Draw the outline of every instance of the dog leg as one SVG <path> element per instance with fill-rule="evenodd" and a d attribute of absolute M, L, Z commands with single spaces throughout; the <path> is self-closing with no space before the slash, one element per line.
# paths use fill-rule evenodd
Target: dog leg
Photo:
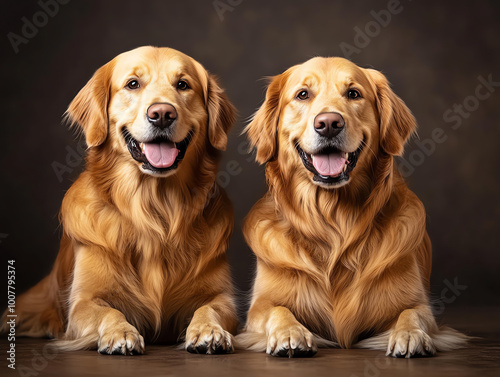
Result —
<path fill-rule="evenodd" d="M 437 332 L 437 326 L 429 306 L 421 305 L 411 309 L 404 310 L 399 316 L 396 324 L 390 332 L 386 355 L 394 357 L 403 357 L 408 358 L 418 356 L 433 356 L 436 352 L 436 348 L 430 334 Z"/>
<path fill-rule="evenodd" d="M 313 339 L 312 333 L 296 320 L 295 316 L 285 307 L 278 306 L 272 309 L 266 326 L 266 330 L 268 337 L 266 353 L 274 356 L 297 357 L 309 357 L 317 354 L 317 347 Z"/>
<path fill-rule="evenodd" d="M 66 343 L 71 350 L 71 343 L 80 344 L 79 339 L 89 339 L 92 343 L 85 346 L 84 348 L 91 348 L 95 347 L 97 339 L 97 348 L 99 353 L 104 354 L 119 354 L 124 355 L 143 354 L 145 350 L 144 340 L 135 327 L 128 323 L 124 315 L 119 311 L 110 307 L 103 301 L 99 299 L 81 300 L 73 306 L 69 321 L 68 330 L 69 338 L 76 339 L 73 341 L 62 341 L 62 349 Z"/>
<path fill-rule="evenodd" d="M 238 341 L 246 345 L 246 348 L 257 350 L 255 339 L 255 334 L 263 334 L 266 338 L 266 353 L 273 356 L 290 357 L 309 357 L 314 356 L 317 352 L 317 347 L 313 334 L 300 323 L 297 320 L 291 311 L 285 307 L 281 306 L 274 306 L 271 302 L 261 299 L 257 299 L 253 304 L 248 314 L 246 332 L 238 336 Z"/>
<path fill-rule="evenodd" d="M 204 354 L 210 354 L 233 353 L 233 339 L 231 332 L 235 331 L 237 323 L 234 305 L 231 298 L 228 295 L 222 294 L 217 296 L 209 303 L 197 309 L 186 331 L 186 336 L 185 347 L 188 352 Z"/>
<path fill-rule="evenodd" d="M 91 348 L 97 347 L 100 353 L 109 354 L 119 354 L 128 355 L 144 353 L 145 347 L 143 338 L 135 327 L 128 323 L 123 313 L 112 307 L 105 297 L 110 296 L 119 297 L 120 293 L 119 273 L 112 269 L 113 265 L 100 250 L 94 250 L 90 247 L 79 247 L 76 251 L 76 257 L 72 288 L 70 294 L 70 306 L 66 339 L 59 344 L 60 348 L 69 350 Z"/>

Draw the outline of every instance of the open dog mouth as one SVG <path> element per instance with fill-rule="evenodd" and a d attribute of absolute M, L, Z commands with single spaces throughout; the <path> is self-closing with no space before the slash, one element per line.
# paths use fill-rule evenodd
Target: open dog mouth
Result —
<path fill-rule="evenodd" d="M 360 147 L 355 152 L 345 152 L 333 147 L 324 148 L 316 153 L 312 154 L 307 153 L 299 146 L 297 141 L 295 145 L 305 167 L 314 174 L 313 180 L 317 182 L 329 185 L 333 185 L 349 180 L 349 174 L 355 167 L 359 156 L 362 150 L 364 143 L 361 143 Z"/>
<path fill-rule="evenodd" d="M 177 143 L 173 142 L 167 138 L 156 138 L 147 142 L 140 142 L 134 138 L 126 128 L 122 128 L 122 133 L 131 156 L 137 161 L 143 163 L 142 168 L 151 172 L 159 174 L 176 169 L 179 163 L 183 159 L 194 132 L 190 131 L 185 139 Z"/>

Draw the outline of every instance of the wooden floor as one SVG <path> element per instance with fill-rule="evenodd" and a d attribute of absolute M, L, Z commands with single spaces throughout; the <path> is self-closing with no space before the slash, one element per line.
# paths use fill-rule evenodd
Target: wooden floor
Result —
<path fill-rule="evenodd" d="M 139 377 L 154 376 L 297 376 L 305 377 L 340 376 L 356 377 L 397 376 L 451 377 L 462 376 L 500 376 L 500 308 L 471 309 L 458 310 L 445 316 L 446 323 L 466 333 L 483 338 L 474 341 L 469 348 L 450 352 L 439 353 L 436 357 L 411 359 L 396 359 L 385 357 L 383 352 L 366 350 L 320 349 L 317 355 L 310 359 L 297 359 L 275 358 L 264 354 L 240 351 L 227 355 L 194 355 L 171 346 L 147 346 L 146 355 L 134 356 L 101 355 L 94 351 L 56 353 L 46 346 L 49 341 L 40 339 L 16 339 L 16 371 L 9 369 L 4 358 L 0 366 L 0 376 L 110 376 L 135 376 Z M 2 342 L 2 354 L 5 355 L 5 338 Z"/>

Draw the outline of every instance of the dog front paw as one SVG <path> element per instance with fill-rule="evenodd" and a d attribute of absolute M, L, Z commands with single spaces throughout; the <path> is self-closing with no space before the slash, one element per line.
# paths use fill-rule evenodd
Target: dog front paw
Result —
<path fill-rule="evenodd" d="M 218 354 L 231 353 L 233 352 L 232 337 L 230 333 L 226 331 L 218 324 L 204 324 L 202 325 L 190 324 L 186 332 L 186 338 L 185 347 L 188 352 L 202 354 Z"/>
<path fill-rule="evenodd" d="M 136 328 L 127 323 L 122 325 L 107 329 L 99 338 L 98 347 L 98 352 L 102 354 L 123 355 L 143 354 L 145 351 L 145 346 L 143 337 L 139 333 Z"/>
<path fill-rule="evenodd" d="M 299 324 L 295 324 L 297 325 L 278 327 L 271 331 L 268 336 L 266 353 L 273 356 L 288 357 L 313 357 L 317 352 L 317 347 L 313 339 L 312 333 L 303 326 Z"/>
<path fill-rule="evenodd" d="M 411 330 L 397 330 L 393 331 L 389 338 L 389 341 L 386 355 L 389 356 L 401 358 L 409 358 L 419 356 L 431 356 L 436 353 L 436 349 L 432 340 L 429 335 L 420 329 L 415 329 Z"/>

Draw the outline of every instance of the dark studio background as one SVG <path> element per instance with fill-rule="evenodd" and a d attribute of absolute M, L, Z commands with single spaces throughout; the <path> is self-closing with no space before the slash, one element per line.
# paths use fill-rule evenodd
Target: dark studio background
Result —
<path fill-rule="evenodd" d="M 243 153 L 245 139 L 240 134 L 247 119 L 263 101 L 265 83 L 261 77 L 278 74 L 288 67 L 316 56 L 344 56 L 340 43 L 355 45 L 356 27 L 363 29 L 374 19 L 371 13 L 387 9 L 387 1 L 356 2 L 348 1 L 244 1 L 224 13 L 221 21 L 212 1 L 72 1 L 59 9 L 27 44 L 21 44 L 16 54 L 6 36 L 10 31 L 20 35 L 24 16 L 30 20 L 41 9 L 36 1 L 2 1 L 2 36 L 1 145 L 0 248 L 5 271 L 8 258 L 15 258 L 17 290 L 25 290 L 48 273 L 57 254 L 60 231 L 57 216 L 65 192 L 83 169 L 83 163 L 78 163 L 59 180 L 53 168 L 54 161 L 66 166 L 68 150 L 78 151 L 78 138 L 61 124 L 61 117 L 70 101 L 98 68 L 119 53 L 143 45 L 170 46 L 190 55 L 219 77 L 230 98 L 239 111 L 239 118 L 231 133 L 228 149 L 220 166 L 220 180 L 226 187 L 235 209 L 235 231 L 228 251 L 234 278 L 240 291 L 248 291 L 253 275 L 254 259 L 241 234 L 243 218 L 265 191 L 264 169 Z M 478 77 L 500 81 L 500 2 L 441 2 L 401 0 L 402 12 L 392 15 L 391 20 L 368 44 L 350 57 L 358 65 L 382 70 L 392 83 L 394 91 L 406 102 L 418 120 L 420 141 L 426 145 L 436 128 L 442 128 L 446 141 L 435 145 L 435 151 L 424 156 L 416 138 L 407 146 L 405 159 L 419 162 L 406 180 L 423 202 L 428 212 L 428 227 L 434 248 L 432 295 L 437 299 L 453 280 L 463 287 L 444 304 L 455 307 L 499 304 L 500 186 L 499 107 L 500 93 L 496 88 L 486 100 L 467 99 L 481 82 Z M 445 121 L 442 116 L 455 105 L 465 101 L 475 109 L 461 120 L 459 129 L 451 128 L 459 121 Z M 231 176 L 225 164 L 233 160 L 238 162 L 240 173 Z"/>

